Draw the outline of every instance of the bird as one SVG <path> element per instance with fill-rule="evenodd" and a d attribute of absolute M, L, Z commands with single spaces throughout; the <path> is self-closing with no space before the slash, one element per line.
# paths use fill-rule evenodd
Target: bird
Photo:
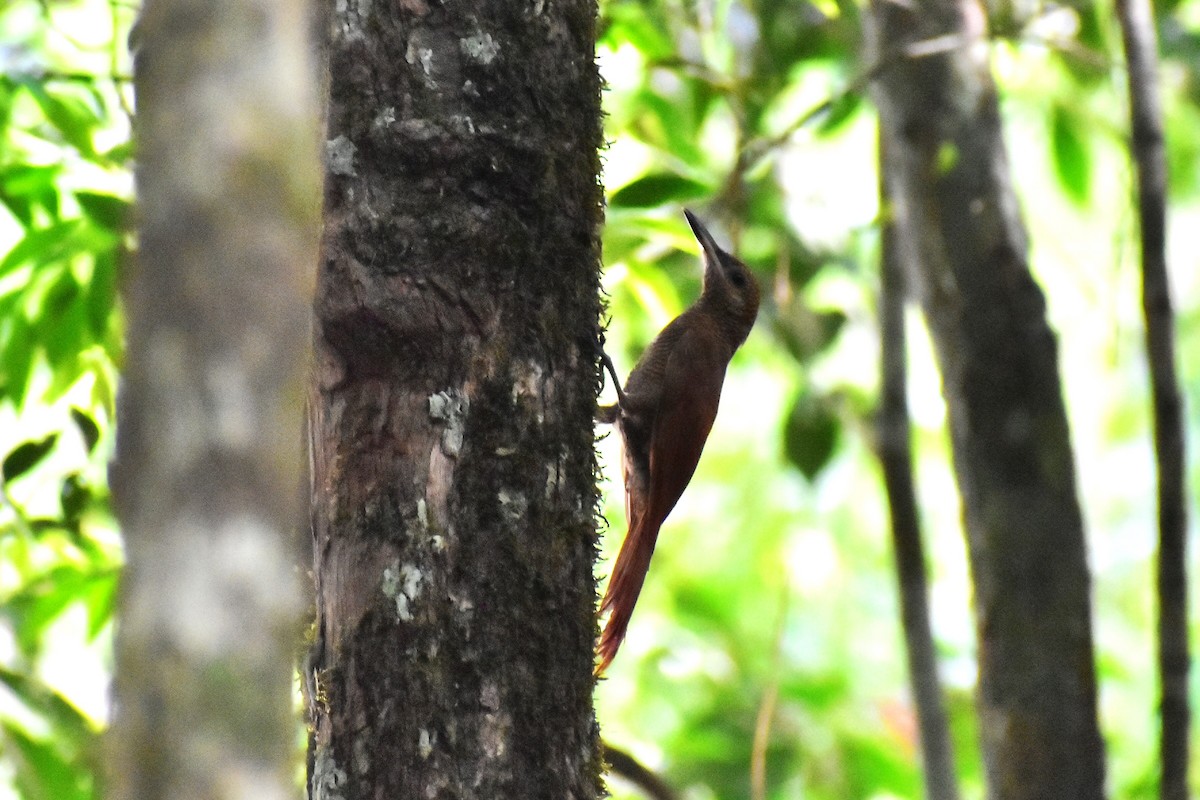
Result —
<path fill-rule="evenodd" d="M 613 660 L 625 636 L 650 563 L 660 529 L 692 478 L 715 419 L 727 366 L 752 329 L 759 306 L 759 289 L 747 265 L 721 248 L 700 220 L 688 209 L 683 211 L 702 252 L 703 288 L 697 301 L 662 329 L 641 356 L 622 387 L 610 357 L 602 351 L 601 360 L 614 382 L 618 403 L 597 408 L 596 420 L 614 425 L 623 445 L 622 468 L 628 529 L 620 549 L 599 611 L 609 615 L 597 646 L 596 676 L 601 675 Z"/>

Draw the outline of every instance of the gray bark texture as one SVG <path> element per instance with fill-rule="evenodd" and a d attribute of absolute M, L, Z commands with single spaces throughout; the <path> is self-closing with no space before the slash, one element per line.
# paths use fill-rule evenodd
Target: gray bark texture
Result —
<path fill-rule="evenodd" d="M 1104 796 L 1103 744 L 1098 730 L 1090 613 L 1090 580 L 1068 428 L 1057 368 L 1057 343 L 1046 321 L 1044 299 L 1027 266 L 1025 233 L 1009 178 L 996 94 L 988 66 L 984 11 L 974 0 L 921 0 L 913 5 L 876 0 L 871 9 L 871 51 L 881 68 L 873 85 L 886 147 L 886 183 L 906 275 L 925 312 L 942 374 L 974 585 L 978 645 L 980 726 L 989 797 L 1005 800 L 1090 800 Z"/>
<path fill-rule="evenodd" d="M 118 450 L 111 477 L 128 559 L 122 582 L 116 645 L 115 718 L 110 738 L 109 797 L 124 800 L 195 798 L 279 799 L 295 796 L 295 719 L 292 670 L 303 608 L 298 570 L 303 511 L 304 380 L 310 336 L 310 306 L 317 254 L 320 182 L 316 94 L 305 8 L 290 0 L 149 0 L 142 11 L 136 60 L 139 252 L 125 288 L 128 336 L 118 421 Z"/>
<path fill-rule="evenodd" d="M 603 211 L 599 184 L 600 82 L 594 60 L 596 8 L 593 0 L 340 3 L 327 8 L 329 87 L 325 216 L 316 305 L 315 364 L 309 399 L 317 634 L 305 673 L 311 725 L 308 790 L 310 798 L 598 798 L 602 757 L 592 708 L 597 490 L 592 418 L 599 381 L 599 232 Z"/>

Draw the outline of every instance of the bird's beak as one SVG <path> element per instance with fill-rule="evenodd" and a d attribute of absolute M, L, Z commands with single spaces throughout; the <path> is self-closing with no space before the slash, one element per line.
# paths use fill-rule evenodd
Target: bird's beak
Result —
<path fill-rule="evenodd" d="M 709 231 L 690 210 L 685 209 L 684 214 L 702 250 L 706 263 L 715 265 L 719 264 L 721 251 Z"/>

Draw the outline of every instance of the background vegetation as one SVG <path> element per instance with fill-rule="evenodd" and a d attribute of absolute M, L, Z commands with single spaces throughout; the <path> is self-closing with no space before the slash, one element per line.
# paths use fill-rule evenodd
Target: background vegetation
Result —
<path fill-rule="evenodd" d="M 861 7 L 848 0 L 607 0 L 599 52 L 608 87 L 606 282 L 610 297 L 609 349 L 624 372 L 658 329 L 698 294 L 700 272 L 680 207 L 693 206 L 754 267 L 768 293 L 756 331 L 733 362 L 717 424 L 696 478 L 666 526 L 628 639 L 597 695 L 605 738 L 636 755 L 694 798 L 751 798 L 751 762 L 764 759 L 766 798 L 918 798 L 920 783 L 882 488 L 870 441 L 877 384 L 878 185 L 874 115 L 865 96 Z M 0 11 L 0 446 L 3 480 L 0 534 L 0 795 L 58 799 L 95 796 L 96 736 L 106 723 L 112 599 L 122 555 L 105 488 L 121 330 L 114 289 L 129 246 L 130 155 L 127 37 L 136 9 L 113 0 L 15 0 Z M 1150 797 L 1157 779 L 1153 625 L 1154 477 L 1140 311 L 1124 77 L 1113 8 L 1081 0 L 1060 5 L 992 3 L 990 27 L 1012 165 L 1031 235 L 1032 259 L 1057 329 L 1094 575 L 1101 712 L 1114 798 Z M 965 794 L 983 795 L 973 726 L 974 640 L 967 570 L 937 376 L 918 317 L 912 317 L 910 399 L 915 426 L 919 489 L 930 542 L 933 614 Z M 1200 286 L 1195 268 L 1200 214 L 1200 1 L 1182 0 L 1158 7 L 1171 179 L 1170 253 L 1184 387 L 1190 396 L 1198 381 Z M 607 487 L 610 556 L 623 530 L 618 487 Z M 615 441 L 600 445 L 615 476 Z"/>
<path fill-rule="evenodd" d="M 126 40 L 135 9 L 126 4 L 17 2 L 0 11 L 0 281 L 0 451 L 3 455 L 0 523 L 0 796 L 15 790 L 28 799 L 67 800 L 96 796 L 97 735 L 106 722 L 113 600 L 122 556 L 106 487 L 106 464 L 112 453 L 112 425 L 122 331 L 115 289 L 128 245 L 131 155 Z"/>

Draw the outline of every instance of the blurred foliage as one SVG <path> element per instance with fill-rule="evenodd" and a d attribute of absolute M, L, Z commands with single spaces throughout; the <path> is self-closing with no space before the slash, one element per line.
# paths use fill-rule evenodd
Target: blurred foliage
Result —
<path fill-rule="evenodd" d="M 862 57 L 863 4 L 838 0 L 605 0 L 599 53 L 606 81 L 608 222 L 604 237 L 612 354 L 625 370 L 662 325 L 698 296 L 700 270 L 679 206 L 690 205 L 753 267 L 766 291 L 757 329 L 732 364 L 716 426 L 693 484 L 667 522 L 626 644 L 597 693 L 605 736 L 660 771 L 690 798 L 750 798 L 756 719 L 772 712 L 765 744 L 766 798 L 916 798 L 922 796 L 915 717 L 908 693 L 884 497 L 871 446 L 878 352 L 875 307 L 879 207 L 875 128 Z M 1140 322 L 1139 286 L 1120 34 L 1110 5 L 1078 0 L 1055 4 L 990 0 L 992 48 L 1015 181 L 1030 229 L 1032 258 L 1062 340 L 1063 365 L 1096 576 L 1096 621 L 1103 726 L 1109 743 L 1110 785 L 1116 798 L 1148 797 L 1155 787 L 1157 731 L 1153 617 L 1154 486 Z M 910 391 L 921 502 L 930 544 L 933 616 L 965 797 L 983 797 L 983 777 L 973 717 L 974 643 L 969 581 L 939 385 L 927 337 L 913 314 Z M 1192 269 L 1198 194 L 1200 2 L 1180 0 L 1160 8 L 1173 211 L 1171 243 L 1184 375 L 1195 389 L 1199 284 Z M 620 488 L 609 488 L 607 554 L 615 554 L 623 531 Z M 609 438 L 601 446 L 610 473 L 616 473 L 617 447 Z M 613 781 L 616 798 L 636 797 L 634 790 Z"/>
<path fill-rule="evenodd" d="M 878 208 L 874 118 L 865 91 L 861 3 L 838 0 L 604 0 L 598 56 L 606 78 L 608 223 L 604 235 L 610 352 L 625 371 L 655 333 L 700 292 L 695 246 L 679 208 L 689 204 L 754 268 L 766 292 L 758 327 L 732 365 L 716 427 L 692 485 L 666 525 L 627 643 L 597 693 L 605 736 L 662 773 L 694 800 L 750 798 L 750 762 L 760 747 L 769 798 L 919 798 L 919 756 L 898 620 L 885 508 L 871 443 L 877 355 L 875 313 Z M 117 0 L 12 0 L 0 12 L 0 461 L 0 797 L 92 798 L 97 734 L 106 721 L 112 603 L 121 558 L 106 485 L 122 327 L 114 289 L 130 248 L 129 60 L 123 49 L 135 8 Z M 1103 722 L 1109 744 L 1113 797 L 1144 798 L 1154 788 L 1156 733 L 1152 614 L 1154 499 L 1140 324 L 1120 41 L 1110 5 L 1081 0 L 1055 5 L 991 0 L 993 63 L 1001 88 L 1012 166 L 1030 229 L 1032 256 L 1058 329 L 1096 578 L 1096 622 Z M 937 379 L 927 340 L 914 316 L 911 386 L 922 507 L 930 545 L 934 619 L 965 796 L 981 798 L 983 781 L 973 719 L 973 635 L 968 576 Z M 1171 245 L 1186 390 L 1200 390 L 1200 276 L 1190 269 L 1200 208 L 1200 0 L 1174 0 L 1159 7 L 1173 208 Z M 615 552 L 623 526 L 619 488 L 609 485 L 607 551 Z M 611 436 L 601 446 L 610 474 L 616 473 L 616 445 Z M 614 780 L 616 798 L 637 796 Z M 769 735 L 756 745 L 760 717 Z"/>
<path fill-rule="evenodd" d="M 99 734 L 107 717 L 106 690 L 114 599 L 122 559 L 106 483 L 106 465 L 111 453 L 116 378 L 122 343 L 115 289 L 128 246 L 131 197 L 127 64 L 123 46 L 134 11 L 127 3 L 15 0 L 0 11 L 0 337 L 0 798 L 15 793 L 31 800 L 66 800 L 95 797 Z"/>

